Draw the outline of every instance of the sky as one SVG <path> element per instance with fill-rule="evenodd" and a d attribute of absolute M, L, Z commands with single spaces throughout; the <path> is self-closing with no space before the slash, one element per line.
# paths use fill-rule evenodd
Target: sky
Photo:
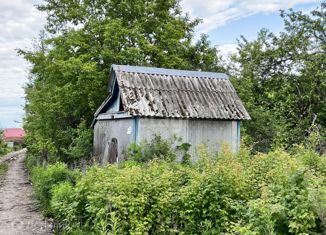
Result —
<path fill-rule="evenodd" d="M 313 9 L 320 4 L 321 0 L 183 0 L 181 4 L 185 12 L 189 13 L 192 18 L 202 18 L 202 24 L 197 27 L 196 32 L 197 36 L 203 33 L 208 34 L 212 44 L 218 48 L 223 56 L 236 52 L 236 41 L 242 35 L 251 40 L 255 39 L 259 30 L 266 27 L 276 34 L 283 29 L 283 22 L 279 15 L 279 10 L 291 8 L 295 10 L 308 11 Z M 24 113 L 23 107 L 25 102 L 23 86 L 28 82 L 28 70 L 29 66 L 22 58 L 17 55 L 17 49 L 30 49 L 32 46 L 32 41 L 37 37 L 45 22 L 45 15 L 36 10 L 35 5 L 41 3 L 43 0 L 0 0 L 0 106 L 0 128 L 17 127 L 21 127 Z"/>

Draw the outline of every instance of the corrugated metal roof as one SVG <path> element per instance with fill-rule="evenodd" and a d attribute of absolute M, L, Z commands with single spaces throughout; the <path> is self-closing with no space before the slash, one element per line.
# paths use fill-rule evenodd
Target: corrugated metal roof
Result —
<path fill-rule="evenodd" d="M 135 116 L 179 118 L 221 119 L 236 120 L 245 120 L 250 118 L 235 90 L 225 74 L 219 73 L 177 70 L 142 67 L 114 65 L 112 68 L 116 75 L 121 94 L 121 98 L 124 108 L 130 115 Z"/>
<path fill-rule="evenodd" d="M 117 65 L 112 65 L 112 72 L 116 77 L 121 96 L 121 100 L 125 111 L 132 116 L 136 116 L 166 118 L 186 118 L 209 119 L 240 120 L 246 120 L 250 118 L 241 101 L 226 74 L 196 71 L 190 71 L 144 67 Z M 94 116 L 98 116 L 101 113 L 105 112 L 112 98 L 105 100 Z"/>
<path fill-rule="evenodd" d="M 228 79 L 228 77 L 226 74 L 222 73 L 199 71 L 179 70 L 173 69 L 158 68 L 152 67 L 130 66 L 128 65 L 112 65 L 112 69 L 115 71 L 120 71 L 134 73 L 157 74 L 156 75 L 178 76 L 189 77 L 200 77 L 213 78 Z"/>

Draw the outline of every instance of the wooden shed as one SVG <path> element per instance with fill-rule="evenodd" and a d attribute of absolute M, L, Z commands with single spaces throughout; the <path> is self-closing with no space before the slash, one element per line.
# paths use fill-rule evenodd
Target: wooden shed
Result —
<path fill-rule="evenodd" d="M 228 144 L 234 152 L 239 148 L 240 134 L 240 121 L 251 119 L 226 74 L 208 72 L 179 70 L 121 65 L 113 65 L 111 69 L 109 87 L 109 95 L 96 112 L 93 123 L 94 133 L 94 157 L 101 163 L 120 161 L 124 159 L 124 152 L 130 143 L 139 143 L 144 140 L 150 140 L 156 133 L 164 138 L 175 136 L 181 137 L 183 141 L 192 144 L 191 154 L 195 157 L 195 146 L 205 143 L 211 151 L 218 151 L 222 144 Z"/>

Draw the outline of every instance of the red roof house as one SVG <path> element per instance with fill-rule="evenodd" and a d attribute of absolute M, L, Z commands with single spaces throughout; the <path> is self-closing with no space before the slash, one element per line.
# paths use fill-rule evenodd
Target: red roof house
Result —
<path fill-rule="evenodd" d="M 25 131 L 21 128 L 7 128 L 3 130 L 3 138 L 5 142 L 19 142 L 19 143 L 23 142 L 23 140 L 25 136 Z"/>

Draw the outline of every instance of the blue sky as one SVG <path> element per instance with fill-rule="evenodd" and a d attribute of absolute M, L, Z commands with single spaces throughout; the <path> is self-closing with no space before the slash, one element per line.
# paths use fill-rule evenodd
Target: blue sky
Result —
<path fill-rule="evenodd" d="M 283 28 L 283 20 L 280 16 L 278 11 L 274 11 L 270 13 L 258 13 L 238 20 L 232 21 L 223 26 L 209 32 L 212 41 L 217 44 L 223 44 L 236 43 L 236 39 L 239 38 L 239 35 L 244 35 L 247 39 L 251 40 L 255 39 L 259 30 L 263 28 L 267 28 L 273 32 L 280 32 Z M 299 10 L 304 11 L 308 9 L 315 9 L 315 7 L 319 5 L 315 3 L 311 4 L 299 4 L 292 8 L 295 10 Z"/>
<path fill-rule="evenodd" d="M 283 23 L 278 10 L 292 8 L 296 10 L 308 11 L 314 8 L 320 4 L 321 0 L 222 0 L 183 0 L 181 3 L 183 8 L 189 13 L 191 17 L 198 17 L 203 19 L 203 23 L 197 28 L 196 35 L 203 33 L 208 34 L 213 45 L 218 47 L 222 55 L 226 56 L 236 51 L 236 39 L 242 35 L 250 40 L 254 39 L 261 28 L 268 28 L 273 32 L 278 33 L 283 27 Z M 16 55 L 15 49 L 19 48 L 26 49 L 31 48 L 32 40 L 37 36 L 45 21 L 45 16 L 36 10 L 34 6 L 43 0 L 16 0 L 4 1 L 0 0 L 0 27 L 2 30 L 0 34 L 0 128 L 15 127 L 22 126 L 22 120 L 24 113 L 23 107 L 24 103 L 24 92 L 22 88 L 27 81 L 27 76 L 28 64 L 21 58 Z"/>

